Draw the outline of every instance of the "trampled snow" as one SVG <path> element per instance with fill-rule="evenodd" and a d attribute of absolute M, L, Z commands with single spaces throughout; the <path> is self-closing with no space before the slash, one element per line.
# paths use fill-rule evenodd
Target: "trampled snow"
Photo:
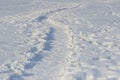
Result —
<path fill-rule="evenodd" d="M 120 38 L 119 34 L 120 34 L 120 0 L 0 0 L 0 80 L 120 80 Z"/>

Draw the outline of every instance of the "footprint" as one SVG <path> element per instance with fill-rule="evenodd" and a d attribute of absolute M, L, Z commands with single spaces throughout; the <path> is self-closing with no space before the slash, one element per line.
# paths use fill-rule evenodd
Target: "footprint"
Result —
<path fill-rule="evenodd" d="M 50 28 L 50 30 L 48 34 L 47 32 L 47 37 L 44 39 L 46 39 L 46 43 L 44 43 L 44 47 L 43 50 L 48 51 L 52 49 L 52 48 L 51 44 L 54 39 L 54 35 L 55 29 L 54 28 Z"/>
<path fill-rule="evenodd" d="M 30 69 L 34 67 L 37 63 L 37 62 L 42 60 L 43 56 L 41 52 L 38 52 L 38 53 L 34 55 L 35 56 L 28 60 L 30 62 L 24 65 L 25 69 Z"/>
<path fill-rule="evenodd" d="M 39 22 L 41 22 L 46 19 L 47 19 L 47 17 L 43 15 L 39 16 L 36 20 Z"/>
<path fill-rule="evenodd" d="M 16 74 L 12 74 L 9 78 L 8 80 L 23 80 L 23 79 L 20 75 Z"/>

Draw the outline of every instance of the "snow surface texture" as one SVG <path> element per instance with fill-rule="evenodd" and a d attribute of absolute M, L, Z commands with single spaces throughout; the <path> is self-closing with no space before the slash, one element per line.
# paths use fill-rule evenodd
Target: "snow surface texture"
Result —
<path fill-rule="evenodd" d="M 120 35 L 120 0 L 0 0 L 0 80 L 120 80 Z"/>

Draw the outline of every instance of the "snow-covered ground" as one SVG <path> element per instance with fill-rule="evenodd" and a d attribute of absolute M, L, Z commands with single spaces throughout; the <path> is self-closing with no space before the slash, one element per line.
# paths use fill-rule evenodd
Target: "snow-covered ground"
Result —
<path fill-rule="evenodd" d="M 0 0 L 0 80 L 120 80 L 120 22 L 120 0 Z"/>

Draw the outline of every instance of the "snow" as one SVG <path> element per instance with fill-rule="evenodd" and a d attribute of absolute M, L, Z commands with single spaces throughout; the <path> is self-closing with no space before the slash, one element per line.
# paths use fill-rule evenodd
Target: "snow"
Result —
<path fill-rule="evenodd" d="M 0 80 L 120 80 L 120 64 L 119 60 L 120 56 L 120 35 L 119 37 L 120 31 L 120 0 L 43 0 L 0 0 Z"/>

